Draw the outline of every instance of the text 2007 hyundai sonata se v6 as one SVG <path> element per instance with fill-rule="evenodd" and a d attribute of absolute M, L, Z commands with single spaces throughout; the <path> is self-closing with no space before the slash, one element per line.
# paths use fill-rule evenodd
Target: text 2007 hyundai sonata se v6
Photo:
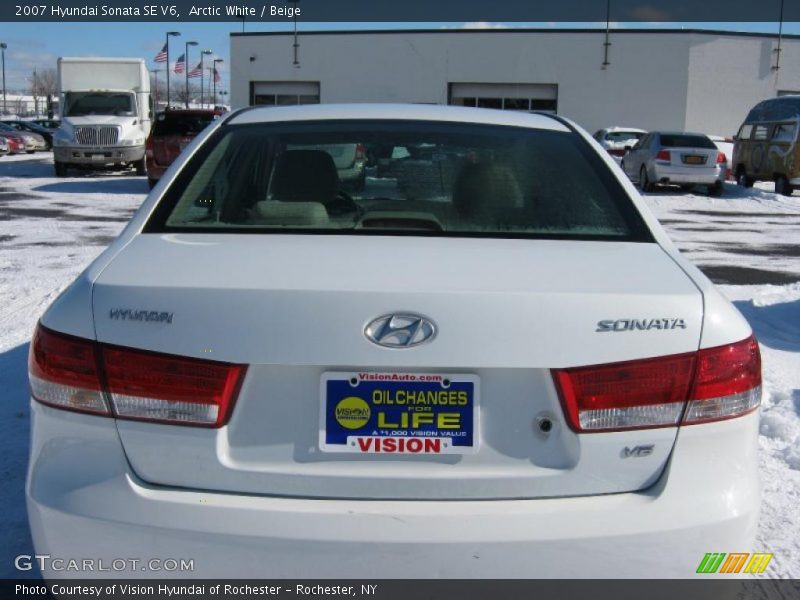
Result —
<path fill-rule="evenodd" d="M 761 371 L 758 346 L 746 321 L 675 248 L 613 160 L 584 131 L 560 117 L 465 108 L 387 105 L 331 105 L 243 109 L 219 120 L 197 138 L 159 183 L 119 238 L 51 305 L 36 329 L 30 352 L 33 427 L 27 498 L 35 551 L 64 559 L 192 559 L 195 576 L 290 577 L 543 577 L 580 576 L 689 576 L 708 549 L 750 549 L 758 517 L 757 426 Z M 339 183 L 334 153 L 355 143 L 368 165 L 364 190 L 346 191 Z M 46 576 L 86 574 L 45 571 Z"/>

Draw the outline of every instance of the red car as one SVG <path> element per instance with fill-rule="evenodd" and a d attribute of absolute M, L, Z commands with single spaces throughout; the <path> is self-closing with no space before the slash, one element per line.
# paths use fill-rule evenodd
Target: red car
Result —
<path fill-rule="evenodd" d="M 210 123 L 221 115 L 221 111 L 209 109 L 169 109 L 157 115 L 156 119 L 146 145 L 146 158 L 148 182 L 152 189 L 166 170 L 178 156 L 185 146 Z"/>
<path fill-rule="evenodd" d="M 0 137 L 3 137 L 7 142 L 9 150 L 9 154 L 11 155 L 25 152 L 25 144 L 23 138 L 18 135 L 11 133 L 5 132 L 1 132 Z"/>

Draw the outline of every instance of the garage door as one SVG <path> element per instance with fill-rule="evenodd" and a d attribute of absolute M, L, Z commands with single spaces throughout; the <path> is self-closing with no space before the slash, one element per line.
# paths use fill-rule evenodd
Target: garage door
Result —
<path fill-rule="evenodd" d="M 512 84 L 492 83 L 449 83 L 449 103 L 453 105 L 501 109 L 508 110 L 539 111 L 557 113 L 558 86 L 554 84 L 526 84 L 516 83 Z"/>
<path fill-rule="evenodd" d="M 250 82 L 250 105 L 264 105 L 281 106 L 303 104 L 320 104 L 320 82 Z"/>

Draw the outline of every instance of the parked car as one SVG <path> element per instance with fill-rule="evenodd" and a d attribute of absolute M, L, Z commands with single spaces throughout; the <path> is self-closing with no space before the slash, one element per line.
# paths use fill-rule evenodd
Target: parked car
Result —
<path fill-rule="evenodd" d="M 26 152 L 26 143 L 22 136 L 15 132 L 10 132 L 0 129 L 0 137 L 6 140 L 9 150 L 9 154 L 17 154 Z"/>
<path fill-rule="evenodd" d="M 614 159 L 619 164 L 622 158 L 647 132 L 641 129 L 615 126 L 599 130 L 593 136 L 608 152 Z"/>
<path fill-rule="evenodd" d="M 44 139 L 45 145 L 44 150 L 52 150 L 53 132 L 32 122 L 20 120 L 4 120 L 3 123 L 21 132 L 33 134 Z M 39 146 L 37 149 L 41 149 Z"/>
<path fill-rule="evenodd" d="M 61 122 L 59 119 L 38 118 L 30 121 L 36 124 L 47 129 L 56 129 L 60 126 Z"/>
<path fill-rule="evenodd" d="M 219 111 L 202 109 L 169 109 L 157 115 L 146 144 L 145 154 L 146 158 L 148 182 L 152 189 L 166 170 L 195 136 L 201 132 L 209 123 L 223 114 Z"/>
<path fill-rule="evenodd" d="M 17 134 L 16 135 L 23 140 L 25 152 L 29 153 L 33 153 L 37 151 L 42 151 L 47 149 L 47 143 L 42 135 L 26 131 L 20 130 L 3 122 L 0 122 L 0 133 L 4 132 Z"/>
<path fill-rule="evenodd" d="M 770 99 L 760 102 L 749 112 L 736 137 L 732 164 L 737 183 L 744 187 L 751 187 L 757 181 L 774 181 L 776 194 L 791 195 L 795 187 L 800 186 L 800 149 L 797 144 L 798 136 L 798 114 L 800 114 L 800 95 L 790 95 Z"/>
<path fill-rule="evenodd" d="M 726 156 L 705 134 L 682 132 L 654 131 L 645 135 L 624 157 L 621 164 L 622 168 L 631 179 L 637 182 L 643 191 L 650 192 L 659 184 L 669 184 L 678 185 L 685 189 L 698 185 L 705 185 L 712 196 L 721 194 L 728 166 Z"/>
<path fill-rule="evenodd" d="M 108 563 L 123 550 L 127 557 L 191 557 L 194 577 L 421 577 L 572 577 L 578 564 L 584 577 L 691 577 L 708 549 L 752 549 L 759 515 L 758 431 L 761 373 L 758 345 L 746 320 L 674 246 L 638 192 L 578 126 L 559 116 L 450 106 L 329 104 L 291 107 L 253 107 L 227 114 L 205 129 L 172 166 L 120 235 L 49 308 L 36 327 L 30 350 L 31 432 L 26 504 L 35 552 L 68 562 L 90 556 Z M 435 148 L 431 154 L 466 158 L 445 192 L 432 200 L 411 200 L 384 178 L 355 193 L 343 190 L 332 155 L 315 147 L 352 143 L 352 139 L 394 148 Z M 118 577 L 148 575 L 123 565 Z"/>

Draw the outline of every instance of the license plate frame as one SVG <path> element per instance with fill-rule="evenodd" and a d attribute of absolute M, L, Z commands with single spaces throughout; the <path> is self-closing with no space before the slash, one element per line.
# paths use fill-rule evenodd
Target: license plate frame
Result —
<path fill-rule="evenodd" d="M 683 160 L 684 164 L 693 165 L 704 165 L 706 161 L 704 156 L 700 155 L 684 155 Z"/>
<path fill-rule="evenodd" d="M 480 445 L 480 378 L 476 375 L 468 373 L 371 372 L 329 371 L 322 374 L 320 382 L 319 449 L 326 453 L 427 455 L 448 454 L 464 455 L 477 453 Z"/>

